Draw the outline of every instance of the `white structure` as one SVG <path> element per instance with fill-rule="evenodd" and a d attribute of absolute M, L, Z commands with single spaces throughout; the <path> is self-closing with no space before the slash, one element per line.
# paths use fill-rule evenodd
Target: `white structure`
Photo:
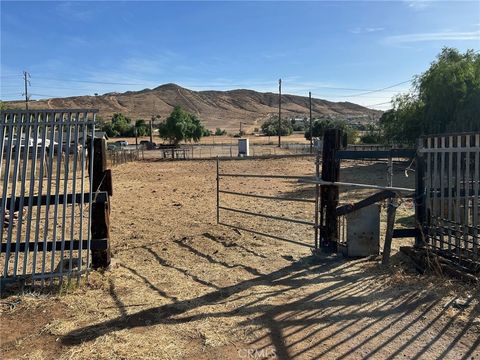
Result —
<path fill-rule="evenodd" d="M 245 157 L 249 156 L 249 139 L 241 138 L 239 139 L 238 140 L 238 156 L 241 157 Z"/>

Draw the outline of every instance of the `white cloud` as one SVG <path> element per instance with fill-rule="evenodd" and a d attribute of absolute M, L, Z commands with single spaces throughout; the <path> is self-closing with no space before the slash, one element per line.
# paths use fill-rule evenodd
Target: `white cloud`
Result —
<path fill-rule="evenodd" d="M 385 29 L 382 27 L 368 27 L 362 28 L 358 27 L 351 30 L 350 31 L 351 33 L 356 34 L 369 33 L 382 31 Z"/>
<path fill-rule="evenodd" d="M 405 2 L 409 8 L 410 8 L 417 11 L 423 10 L 431 6 L 432 2 L 433 1 L 425 0 L 407 0 Z"/>
<path fill-rule="evenodd" d="M 475 31 L 467 32 L 456 32 L 450 31 L 427 33 L 418 33 L 408 34 L 389 36 L 383 39 L 387 44 L 395 44 L 416 42 L 435 41 L 443 41 L 447 40 L 454 41 L 477 40 L 480 41 L 480 30 Z"/>

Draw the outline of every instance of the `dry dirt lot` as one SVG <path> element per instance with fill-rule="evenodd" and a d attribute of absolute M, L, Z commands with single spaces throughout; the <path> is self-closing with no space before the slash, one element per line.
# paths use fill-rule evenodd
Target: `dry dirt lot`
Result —
<path fill-rule="evenodd" d="M 111 268 L 103 273 L 91 272 L 87 283 L 58 295 L 31 292 L 21 296 L 14 294 L 1 299 L 1 359 L 256 359 L 267 358 L 292 359 L 480 359 L 480 319 L 479 288 L 436 276 L 420 276 L 413 271 L 407 259 L 395 250 L 410 239 L 395 242 L 392 268 L 384 269 L 374 260 L 348 260 L 334 256 L 311 257 L 312 231 L 305 226 L 288 224 L 222 212 L 221 221 L 231 224 L 235 223 L 296 241 L 289 242 L 263 237 L 216 224 L 215 211 L 215 163 L 210 161 L 130 163 L 114 168 L 114 193 L 111 213 L 113 261 Z M 314 166 L 311 158 L 246 161 L 224 161 L 221 166 L 223 172 L 312 175 Z M 289 197 L 313 197 L 313 188 L 294 181 L 228 178 L 221 185 L 231 190 Z M 313 216 L 312 205 L 229 197 L 225 194 L 221 200 L 224 205 L 310 221 Z M 385 165 L 356 163 L 348 163 L 341 179 L 380 183 L 385 183 Z M 399 210 L 399 225 L 409 226 L 412 205 L 407 200 Z M 405 178 L 400 164 L 396 169 L 396 185 L 412 186 L 413 177 Z M 360 198 L 366 191 L 350 191 L 341 197 L 348 201 Z"/>

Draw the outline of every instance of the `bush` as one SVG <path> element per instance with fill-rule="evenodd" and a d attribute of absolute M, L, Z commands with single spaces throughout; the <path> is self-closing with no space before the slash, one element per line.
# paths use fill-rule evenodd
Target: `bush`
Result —
<path fill-rule="evenodd" d="M 222 136 L 227 134 L 226 130 L 224 128 L 223 130 L 219 128 L 216 128 L 215 133 L 213 133 L 217 136 Z"/>
<path fill-rule="evenodd" d="M 263 123 L 261 127 L 263 133 L 268 136 L 278 136 L 278 117 L 273 117 Z M 281 121 L 280 128 L 280 135 L 283 136 L 287 136 L 292 134 L 293 130 L 292 125 L 290 121 L 286 119 L 282 119 Z"/>

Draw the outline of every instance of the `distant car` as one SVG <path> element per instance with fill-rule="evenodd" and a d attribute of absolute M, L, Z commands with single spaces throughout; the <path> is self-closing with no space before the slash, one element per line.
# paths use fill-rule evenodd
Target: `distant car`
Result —
<path fill-rule="evenodd" d="M 107 145 L 107 149 L 110 150 L 115 150 L 117 148 L 116 144 L 112 143 L 110 143 Z"/>
<path fill-rule="evenodd" d="M 119 141 L 115 141 L 115 144 L 116 146 L 121 148 L 124 147 L 128 146 L 128 142 L 123 140 L 117 140 Z"/>
<path fill-rule="evenodd" d="M 147 140 L 143 140 L 141 141 L 140 142 L 140 146 L 142 146 L 148 150 L 151 150 L 156 148 L 157 144 L 153 142 L 151 142 Z"/>

